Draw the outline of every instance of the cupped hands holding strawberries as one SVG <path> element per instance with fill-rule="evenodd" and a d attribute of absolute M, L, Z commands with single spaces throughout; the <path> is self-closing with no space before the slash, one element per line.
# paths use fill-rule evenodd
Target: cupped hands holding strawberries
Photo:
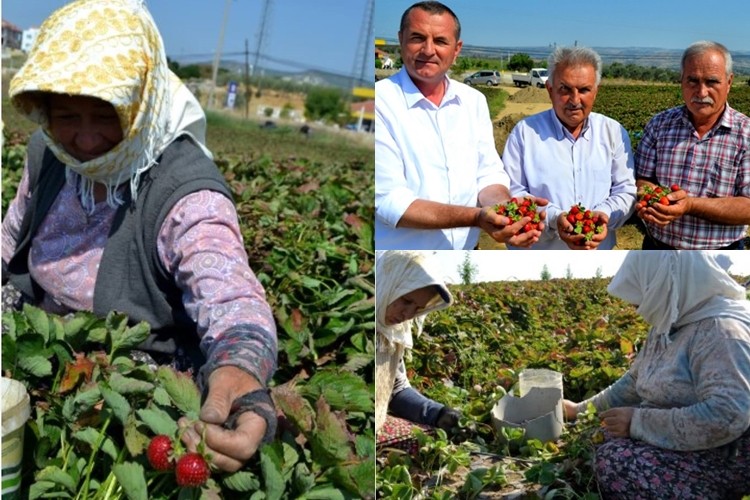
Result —
<path fill-rule="evenodd" d="M 568 212 L 562 212 L 557 219 L 557 228 L 560 238 L 566 243 L 569 248 L 579 250 L 587 250 L 596 249 L 602 241 L 604 241 L 607 235 L 607 225 L 609 221 L 609 217 L 606 213 L 599 211 L 592 211 L 580 204 L 572 205 Z"/>
<path fill-rule="evenodd" d="M 548 200 L 531 196 L 521 198 L 513 197 L 508 201 L 484 208 L 480 213 L 480 226 L 493 237 L 496 241 L 519 247 L 529 247 L 538 241 L 544 228 L 544 221 L 546 217 L 546 212 L 538 208 L 548 205 Z"/>
<path fill-rule="evenodd" d="M 646 181 L 638 181 L 638 200 L 636 203 L 636 212 L 637 216 L 647 222 L 661 226 L 665 226 L 685 214 L 689 208 L 688 197 L 687 192 L 682 189 L 679 185 L 675 184 L 668 187 Z"/>

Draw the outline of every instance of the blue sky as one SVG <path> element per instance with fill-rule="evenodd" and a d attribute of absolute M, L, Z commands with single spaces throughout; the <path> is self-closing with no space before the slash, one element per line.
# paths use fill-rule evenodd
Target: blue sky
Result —
<path fill-rule="evenodd" d="M 474 282 L 512 280 L 539 280 L 544 264 L 546 264 L 553 278 L 564 278 L 569 265 L 574 278 L 589 278 L 595 276 L 599 267 L 603 277 L 613 276 L 619 268 L 628 251 L 621 250 L 605 251 L 583 251 L 553 250 L 540 252 L 534 251 L 517 251 L 498 250 L 494 251 L 471 251 L 470 257 L 478 272 Z M 436 251 L 431 253 L 438 263 L 438 268 L 442 270 L 442 278 L 449 283 L 461 283 L 458 267 L 463 263 L 465 251 Z M 732 261 L 731 273 L 742 276 L 750 276 L 750 251 L 737 251 L 733 252 L 715 252 L 726 254 Z"/>
<path fill-rule="evenodd" d="M 277 61 L 267 64 L 262 62 L 258 65 L 286 71 L 298 71 L 308 68 L 324 70 L 350 76 L 354 71 L 366 8 L 367 0 L 272 0 L 263 52 Z M 147 4 L 163 36 L 168 57 L 179 60 L 190 55 L 203 55 L 186 62 L 212 61 L 217 47 L 226 4 L 225 0 L 149 0 Z M 246 38 L 252 54 L 256 51 L 264 1 L 260 0 L 231 0 L 222 53 L 244 52 Z M 68 2 L 64 0 L 2 0 L 2 17 L 23 29 L 33 26 L 39 26 L 50 13 Z M 372 41 L 368 41 L 364 53 L 368 60 L 369 77 L 374 78 Z M 237 60 L 244 61 L 244 56 L 235 56 Z M 253 54 L 248 60 L 253 63 Z"/>
<path fill-rule="evenodd" d="M 719 3 L 691 0 L 646 0 L 583 2 L 552 2 L 548 0 L 501 1 L 495 0 L 471 0 L 465 1 L 444 2 L 455 11 L 462 25 L 462 37 L 465 44 L 497 47 L 567 45 L 578 44 L 593 47 L 654 47 L 672 49 L 683 49 L 695 40 L 708 39 L 723 43 L 731 51 L 750 51 L 750 34 L 747 29 L 750 16 L 750 3 L 746 0 L 726 0 Z M 379 38 L 396 39 L 401 15 L 413 1 L 393 0 L 375 0 L 374 35 Z"/>

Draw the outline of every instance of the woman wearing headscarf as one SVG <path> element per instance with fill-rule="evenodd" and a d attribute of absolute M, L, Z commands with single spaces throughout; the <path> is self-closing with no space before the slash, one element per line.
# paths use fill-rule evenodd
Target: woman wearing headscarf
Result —
<path fill-rule="evenodd" d="M 181 368 L 199 368 L 198 380 L 206 392 L 198 423 L 184 431 L 183 440 L 193 451 L 205 427 L 206 445 L 216 467 L 229 471 L 237 470 L 275 430 L 275 412 L 266 388 L 275 370 L 277 349 L 275 323 L 262 287 L 248 264 L 232 196 L 204 143 L 205 115 L 191 93 L 169 70 L 162 39 L 149 12 L 140 0 L 75 0 L 56 11 L 44 22 L 28 59 L 10 83 L 9 94 L 14 108 L 41 126 L 29 141 L 24 173 L 2 225 L 3 301 L 16 297 L 58 314 L 84 310 L 103 316 L 114 309 L 126 313 L 133 322 L 147 321 L 154 332 L 142 348 L 159 362 L 171 362 Z"/>
<path fill-rule="evenodd" d="M 651 326 L 645 345 L 626 374 L 604 391 L 581 403 L 565 402 L 567 417 L 572 418 L 592 403 L 599 414 L 607 439 L 596 451 L 595 471 L 603 498 L 688 498 L 715 499 L 739 498 L 750 492 L 750 340 L 750 306 L 745 291 L 709 253 L 696 251 L 643 251 L 629 253 L 607 289 L 611 294 L 637 306 L 637 311 Z"/>
<path fill-rule="evenodd" d="M 413 347 L 412 332 L 420 336 L 426 314 L 452 305 L 452 296 L 427 257 L 420 252 L 408 251 L 387 251 L 377 256 L 376 263 L 376 396 L 375 401 L 376 435 L 379 446 L 409 446 L 413 424 L 417 424 L 449 430 L 457 425 L 460 415 L 457 411 L 426 397 L 410 386 L 406 373 L 403 355 Z"/>

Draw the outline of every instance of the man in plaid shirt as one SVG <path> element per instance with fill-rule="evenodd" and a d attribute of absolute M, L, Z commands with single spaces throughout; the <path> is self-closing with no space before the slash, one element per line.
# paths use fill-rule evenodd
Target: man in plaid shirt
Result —
<path fill-rule="evenodd" d="M 750 218 L 750 118 L 730 107 L 727 98 L 733 79 L 731 54 L 724 46 L 715 42 L 699 41 L 686 48 L 681 63 L 681 87 L 685 104 L 657 114 L 647 125 L 635 156 L 637 185 L 640 191 L 645 185 L 680 186 L 668 195 L 669 205 L 656 204 L 644 207 L 637 206 L 637 214 L 645 223 L 647 230 L 642 249 L 742 249 Z"/>

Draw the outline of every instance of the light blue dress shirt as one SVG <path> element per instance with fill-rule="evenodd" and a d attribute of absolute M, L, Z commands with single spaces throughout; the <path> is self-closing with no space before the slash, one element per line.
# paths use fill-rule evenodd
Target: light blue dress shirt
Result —
<path fill-rule="evenodd" d="M 616 243 L 615 230 L 625 223 L 634 209 L 636 194 L 633 157 L 629 138 L 625 129 L 617 121 L 597 113 L 590 113 L 578 138 L 574 138 L 551 109 L 522 120 L 513 129 L 506 143 L 502 159 L 506 170 L 511 180 L 511 193 L 518 198 L 528 194 L 548 199 L 546 228 L 538 242 L 531 249 L 569 249 L 557 233 L 556 220 L 560 213 L 569 211 L 571 206 L 580 203 L 590 210 L 603 212 L 609 216 L 608 234 L 598 249 L 612 249 Z"/>

